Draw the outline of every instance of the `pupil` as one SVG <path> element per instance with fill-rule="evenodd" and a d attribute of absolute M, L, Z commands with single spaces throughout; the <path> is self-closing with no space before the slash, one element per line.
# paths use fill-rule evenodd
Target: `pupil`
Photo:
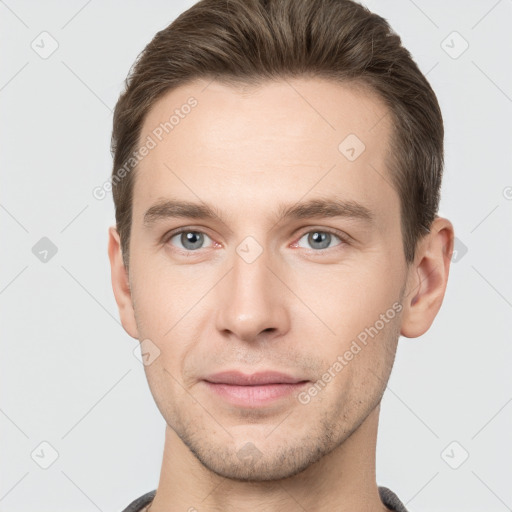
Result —
<path fill-rule="evenodd" d="M 328 247 L 329 245 L 330 234 L 329 233 L 321 232 L 315 232 L 310 235 L 312 242 L 317 244 L 320 243 L 321 247 L 316 247 L 322 249 Z"/>
<path fill-rule="evenodd" d="M 182 234 L 182 243 L 185 248 L 190 249 L 196 249 L 200 247 L 202 242 L 202 234 L 195 232 L 187 232 Z"/>

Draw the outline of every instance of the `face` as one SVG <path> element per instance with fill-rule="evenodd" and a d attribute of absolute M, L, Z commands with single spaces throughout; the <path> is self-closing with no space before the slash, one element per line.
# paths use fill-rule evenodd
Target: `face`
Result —
<path fill-rule="evenodd" d="M 164 419 L 205 467 L 224 477 L 255 481 L 283 478 L 298 473 L 341 445 L 380 403 L 391 369 L 400 330 L 402 302 L 408 272 L 402 242 L 399 199 L 386 166 L 392 128 L 386 108 L 375 96 L 360 88 L 318 80 L 299 79 L 267 83 L 254 89 L 199 82 L 180 87 L 164 96 L 147 115 L 140 140 L 156 142 L 138 166 L 134 188 L 129 278 L 134 315 L 132 334 L 148 345 L 151 361 L 145 369 L 151 391 Z M 232 387 L 205 383 L 215 373 L 232 370 L 252 374 L 268 371 L 283 372 L 299 383 L 290 385 Z M 161 127 L 178 108 L 179 120 L 167 134 Z M 182 108 L 192 98 L 198 102 L 192 108 Z"/>

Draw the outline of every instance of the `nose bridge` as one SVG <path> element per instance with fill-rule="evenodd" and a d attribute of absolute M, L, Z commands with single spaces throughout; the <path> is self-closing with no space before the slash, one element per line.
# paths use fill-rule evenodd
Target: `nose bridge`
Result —
<path fill-rule="evenodd" d="M 219 331 L 230 332 L 238 338 L 249 341 L 259 336 L 263 331 L 268 332 L 281 333 L 288 328 L 288 319 L 283 297 L 282 285 L 271 270 L 272 266 L 272 258 L 268 250 L 253 237 L 247 236 L 235 249 L 232 256 L 232 269 L 217 292 L 218 323 L 217 327 Z"/>

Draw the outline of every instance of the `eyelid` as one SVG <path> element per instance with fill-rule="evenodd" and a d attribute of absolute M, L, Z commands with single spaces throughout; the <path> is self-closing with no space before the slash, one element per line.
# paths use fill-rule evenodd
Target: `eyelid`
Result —
<path fill-rule="evenodd" d="M 201 228 L 196 228 L 192 226 L 185 226 L 168 232 L 164 234 L 160 242 L 165 245 L 169 243 L 172 238 L 182 233 L 187 232 L 193 232 L 202 234 L 207 236 L 214 244 L 218 244 L 210 235 Z M 195 253 L 199 253 L 204 248 L 193 250 L 185 250 L 175 246 L 173 246 L 173 249 L 182 253 L 191 254 Z"/>
<path fill-rule="evenodd" d="M 332 228 L 310 226 L 303 231 L 302 230 L 301 234 L 295 237 L 295 241 L 291 244 L 296 247 L 300 239 L 305 235 L 314 232 L 319 232 L 332 234 L 340 239 L 341 243 L 335 246 L 322 249 L 305 249 L 311 252 L 317 253 L 321 253 L 325 251 L 333 250 L 338 247 L 349 244 L 353 239 L 349 235 L 345 233 Z"/>

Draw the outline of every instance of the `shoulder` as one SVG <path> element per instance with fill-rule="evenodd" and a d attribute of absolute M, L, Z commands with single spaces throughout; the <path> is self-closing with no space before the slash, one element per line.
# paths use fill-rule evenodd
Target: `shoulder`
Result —
<path fill-rule="evenodd" d="M 151 503 L 154 498 L 156 494 L 156 489 L 143 495 L 130 503 L 122 512 L 141 512 Z"/>
<path fill-rule="evenodd" d="M 385 506 L 389 508 L 392 512 L 408 512 L 404 505 L 400 500 L 396 494 L 387 487 L 379 486 L 378 488 L 381 500 Z"/>

